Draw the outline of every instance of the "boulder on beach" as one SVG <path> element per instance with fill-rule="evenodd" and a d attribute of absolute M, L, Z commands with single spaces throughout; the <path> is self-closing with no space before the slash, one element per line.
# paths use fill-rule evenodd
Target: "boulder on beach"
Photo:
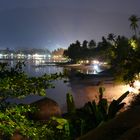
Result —
<path fill-rule="evenodd" d="M 34 102 L 35 103 L 30 104 L 33 106 L 36 106 L 37 107 L 37 111 L 33 114 L 31 114 L 31 118 L 38 120 L 48 120 L 50 117 L 55 116 L 61 116 L 61 110 L 57 102 L 49 98 L 46 97 L 42 99 Z"/>
<path fill-rule="evenodd" d="M 140 138 L 140 106 L 137 106 L 133 108 L 127 110 L 122 113 L 121 112 L 118 116 L 111 120 L 101 125 L 95 129 L 89 132 L 83 136 L 77 139 L 78 140 L 139 140 Z"/>

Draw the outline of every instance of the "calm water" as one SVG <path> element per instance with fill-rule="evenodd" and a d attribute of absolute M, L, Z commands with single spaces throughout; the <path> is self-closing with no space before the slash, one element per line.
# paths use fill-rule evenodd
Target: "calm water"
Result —
<path fill-rule="evenodd" d="M 106 92 L 105 97 L 106 97 L 110 100 L 114 99 L 112 98 L 117 98 L 128 89 L 128 86 L 124 85 L 115 85 L 112 80 L 111 78 L 101 77 L 103 78 L 93 78 L 95 77 L 87 79 L 74 78 L 69 81 L 70 82 L 64 83 L 63 80 L 58 80 L 54 82 L 55 88 L 53 89 L 47 89 L 46 92 L 46 96 L 53 99 L 59 104 L 63 111 L 66 111 L 66 93 L 70 92 L 73 96 L 77 107 L 81 107 L 82 106 L 88 101 L 90 101 L 97 98 L 98 94 L 98 90 L 99 86 L 96 84 L 101 81 L 105 83 L 104 86 L 106 88 Z M 28 61 L 26 64 L 25 71 L 31 76 L 40 76 L 46 73 L 49 74 L 59 72 L 63 72 L 64 68 L 63 67 L 53 66 L 35 66 L 39 64 L 38 62 L 34 62 Z M 36 96 L 27 96 L 27 97 L 21 100 L 15 99 L 10 99 L 11 102 L 15 102 L 20 103 L 18 102 L 26 103 L 30 103 L 39 99 L 43 98 L 44 97 Z M 91 67 L 89 68 L 82 68 L 78 70 L 84 73 L 90 74 L 95 73 L 93 74 L 97 73 Z M 8 61 L 9 64 L 13 66 L 15 63 L 15 61 Z M 98 68 L 99 71 L 102 71 L 100 70 L 102 69 Z"/>
<path fill-rule="evenodd" d="M 83 91 L 81 94 L 81 90 L 77 90 L 82 86 L 77 83 L 76 84 L 71 82 L 64 83 L 63 80 L 58 80 L 54 82 L 55 88 L 53 89 L 47 89 L 46 92 L 46 96 L 53 99 L 58 102 L 58 103 L 61 107 L 63 111 L 64 110 L 66 109 L 66 93 L 71 92 L 69 93 L 73 94 L 74 98 L 78 99 L 77 106 L 82 106 L 85 101 L 86 97 L 85 99 L 83 95 L 82 97 Z M 37 61 L 34 62 L 30 61 L 25 62 L 26 66 L 24 69 L 30 76 L 40 76 L 46 73 L 49 74 L 58 72 L 63 72 L 64 70 L 64 68 L 63 67 L 55 66 L 56 65 L 51 66 L 43 65 L 43 66 Z M 36 96 L 27 96 L 26 98 L 19 101 L 18 99 L 10 99 L 11 102 L 15 102 L 20 103 L 18 102 L 26 103 L 30 103 L 44 97 Z M 78 71 L 89 74 L 96 73 L 92 68 L 86 68 L 82 69 L 78 69 Z M 13 66 L 15 65 L 17 61 L 7 61 L 5 60 L 0 62 L 8 62 L 9 64 L 9 65 Z M 78 95 L 79 94 L 81 95 L 80 99 Z M 76 86 L 78 87 L 75 87 Z"/>

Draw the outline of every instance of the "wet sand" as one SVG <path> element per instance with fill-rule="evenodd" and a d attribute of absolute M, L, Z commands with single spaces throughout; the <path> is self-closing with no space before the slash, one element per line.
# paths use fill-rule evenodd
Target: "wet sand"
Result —
<path fill-rule="evenodd" d="M 99 93 L 98 91 L 100 86 L 104 87 L 105 87 L 104 97 L 108 99 L 109 103 L 110 102 L 114 99 L 115 99 L 119 98 L 122 94 L 129 90 L 129 86 L 128 85 L 116 84 L 115 83 L 112 78 L 113 77 L 99 77 L 101 78 L 91 79 L 93 78 L 87 79 L 71 80 L 71 86 L 73 94 L 75 101 L 77 107 L 79 107 L 83 106 L 86 102 L 94 100 L 96 100 L 97 102 Z M 132 95 L 133 94 L 129 94 L 127 98 L 123 101 L 126 102 L 128 104 L 130 102 Z M 100 82 L 100 85 L 99 84 Z"/>
<path fill-rule="evenodd" d="M 67 111 L 66 110 L 66 93 L 70 92 L 73 96 L 75 101 L 76 107 L 79 108 L 83 106 L 86 102 L 94 100 L 98 101 L 98 94 L 99 96 L 98 90 L 100 86 L 106 87 L 105 88 L 105 90 L 104 97 L 108 99 L 109 103 L 110 102 L 114 99 L 116 99 L 122 95 L 124 93 L 129 90 L 129 86 L 127 85 L 115 84 L 112 76 L 108 75 L 108 73 L 102 73 L 99 75 L 85 75 L 84 77 L 80 77 L 72 76 L 69 81 L 68 83 L 64 83 L 63 80 L 61 80 L 55 81 L 55 88 L 53 89 L 47 89 L 46 92 L 46 96 L 56 101 L 60 106 L 63 112 Z M 19 99 L 13 99 L 9 101 L 19 103 L 29 104 L 42 98 L 44 97 L 42 97 L 31 95 L 33 96 L 27 96 L 26 98 L 18 100 Z M 128 104 L 132 96 L 132 94 L 129 94 L 129 95 L 124 101 Z M 74 66 L 77 67 L 79 66 Z"/>

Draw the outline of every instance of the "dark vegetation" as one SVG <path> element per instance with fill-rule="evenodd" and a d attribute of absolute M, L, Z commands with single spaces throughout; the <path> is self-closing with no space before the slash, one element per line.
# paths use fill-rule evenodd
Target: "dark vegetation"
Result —
<path fill-rule="evenodd" d="M 66 100 L 67 102 L 67 113 L 60 116 L 54 114 L 49 116 L 45 116 L 42 121 L 42 115 L 38 116 L 39 119 L 33 118 L 37 116 L 36 113 L 42 108 L 36 108 L 36 105 L 18 105 L 5 102 L 8 97 L 17 97 L 22 98 L 29 94 L 35 94 L 44 95 L 44 89 L 53 87 L 51 81 L 60 78 L 62 78 L 62 74 L 44 75 L 40 77 L 28 77 L 22 70 L 22 63 L 19 62 L 15 67 L 11 68 L 6 63 L 1 63 L 1 75 L 0 79 L 1 85 L 1 94 L 0 98 L 1 103 L 0 110 L 0 131 L 1 139 L 8 139 L 16 137 L 16 135 L 20 135 L 23 139 L 37 139 L 61 140 L 74 139 L 79 136 L 81 136 L 90 130 L 96 127 L 103 122 L 113 118 L 116 114 L 125 104 L 120 102 L 127 96 L 128 92 L 124 94 L 117 100 L 113 100 L 109 106 L 107 99 L 104 99 L 103 96 L 104 88 L 99 88 L 99 100 L 97 104 L 94 100 L 93 102 L 88 102 L 85 106 L 80 109 L 76 109 L 75 105 L 74 100 L 71 94 L 67 94 Z M 44 107 L 46 103 L 43 101 L 41 103 L 40 100 L 38 105 L 43 104 Z M 47 102 L 51 102 L 53 107 L 55 103 L 51 100 L 47 100 Z M 47 110 L 51 109 L 49 105 Z M 55 115 L 55 117 L 52 116 Z"/>
<path fill-rule="evenodd" d="M 111 71 L 113 71 L 114 75 L 115 76 L 117 80 L 133 84 L 133 83 L 135 79 L 139 79 L 140 63 L 140 37 L 138 33 L 138 23 L 139 19 L 137 16 L 133 15 L 129 18 L 131 28 L 134 33 L 132 37 L 130 38 L 126 38 L 128 37 L 118 35 L 118 36 L 111 33 L 106 37 L 102 37 L 102 41 L 98 43 L 97 43 L 93 40 L 89 41 L 89 42 L 85 40 L 82 44 L 78 41 L 74 43 L 70 44 L 70 45 L 67 50 L 64 51 L 64 56 L 68 57 L 73 63 L 77 63 L 81 60 L 91 59 L 95 59 L 105 62 L 103 61 L 108 62 L 109 65 L 111 65 Z"/>
<path fill-rule="evenodd" d="M 103 125 L 107 122 L 115 117 L 124 106 L 126 103 L 122 103 L 123 99 L 130 93 L 128 92 L 124 93 L 121 97 L 116 100 L 113 100 L 110 104 L 103 96 L 105 89 L 102 87 L 99 88 L 99 94 L 97 103 L 94 101 L 86 103 L 83 108 L 77 109 L 75 106 L 74 100 L 71 94 L 68 93 L 66 97 L 67 105 L 67 113 L 63 114 L 59 116 L 49 116 L 49 119 L 38 120 L 30 117 L 29 113 L 33 115 L 40 110 L 33 105 L 21 105 L 13 104 L 6 102 L 6 98 L 13 97 L 22 98 L 30 94 L 40 95 L 43 96 L 47 93 L 44 91 L 48 88 L 54 88 L 52 81 L 56 80 L 63 77 L 62 73 L 58 74 L 44 75 L 40 77 L 30 77 L 24 72 L 22 68 L 25 63 L 18 62 L 14 67 L 10 67 L 7 63 L 0 63 L 0 139 L 5 140 L 9 139 L 13 139 L 18 135 L 19 139 L 30 140 L 28 139 L 37 140 L 72 140 L 76 138 L 85 134 L 92 129 L 97 130 L 99 126 Z M 131 27 L 134 32 L 133 37 L 129 39 L 123 36 L 116 36 L 113 34 L 109 34 L 107 38 L 103 37 L 101 42 L 96 45 L 95 40 L 89 41 L 91 42 L 83 41 L 82 46 L 79 41 L 70 45 L 64 53 L 64 55 L 70 58 L 73 63 L 77 62 L 83 59 L 90 59 L 95 58 L 101 60 L 106 61 L 110 64 L 115 77 L 121 81 L 128 83 L 132 86 L 135 80 L 139 80 L 140 64 L 140 39 L 137 33 L 137 24 L 138 20 L 137 16 L 133 15 L 129 19 L 131 22 Z M 140 104 L 139 100 L 140 95 L 136 96 L 131 104 L 131 108 L 136 105 Z"/>

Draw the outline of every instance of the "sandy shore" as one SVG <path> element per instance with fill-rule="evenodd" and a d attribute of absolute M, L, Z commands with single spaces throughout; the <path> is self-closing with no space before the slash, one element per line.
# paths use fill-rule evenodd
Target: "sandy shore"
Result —
<path fill-rule="evenodd" d="M 74 98 L 77 109 L 78 108 L 83 107 L 86 102 L 94 100 L 98 100 L 98 94 L 99 96 L 98 90 L 100 86 L 106 87 L 105 88 L 105 90 L 104 97 L 108 99 L 109 102 L 113 100 L 113 99 L 117 99 L 119 97 L 125 92 L 129 90 L 129 86 L 128 85 L 116 84 L 115 83 L 112 77 L 106 73 L 102 73 L 98 75 L 94 74 L 88 75 L 86 75 L 83 77 L 77 76 L 79 77 L 73 76 L 71 77 L 69 81 L 70 82 L 65 83 L 61 80 L 55 81 L 55 88 L 53 89 L 47 89 L 46 92 L 46 96 L 54 100 L 59 104 L 63 111 L 66 111 L 66 93 L 68 93 L 68 92 L 72 94 Z M 16 99 L 12 99 L 10 100 L 11 102 L 22 103 L 27 103 L 27 104 L 35 101 L 44 97 L 34 96 L 28 96 L 25 98 L 20 100 L 20 101 Z M 132 96 L 132 94 L 130 94 L 124 101 L 128 104 Z M 79 67 L 80 66 L 76 64 L 75 67 Z M 74 65 L 68 66 L 69 67 L 74 67 Z M 86 67 L 81 66 L 84 68 Z"/>
<path fill-rule="evenodd" d="M 117 84 L 114 82 L 112 77 L 103 77 L 97 78 L 96 76 L 96 78 L 73 80 L 70 81 L 70 85 L 72 89 L 73 94 L 76 104 L 77 107 L 79 107 L 83 106 L 86 102 L 94 100 L 98 100 L 99 91 L 98 93 L 98 91 L 100 86 L 104 87 L 105 87 L 104 97 L 108 99 L 109 103 L 110 102 L 114 99 L 115 99 L 119 98 L 122 94 L 129 90 L 129 85 Z M 128 105 L 133 95 L 131 92 L 126 99 L 123 101 L 126 102 Z M 99 84 L 100 82 L 100 85 Z"/>

